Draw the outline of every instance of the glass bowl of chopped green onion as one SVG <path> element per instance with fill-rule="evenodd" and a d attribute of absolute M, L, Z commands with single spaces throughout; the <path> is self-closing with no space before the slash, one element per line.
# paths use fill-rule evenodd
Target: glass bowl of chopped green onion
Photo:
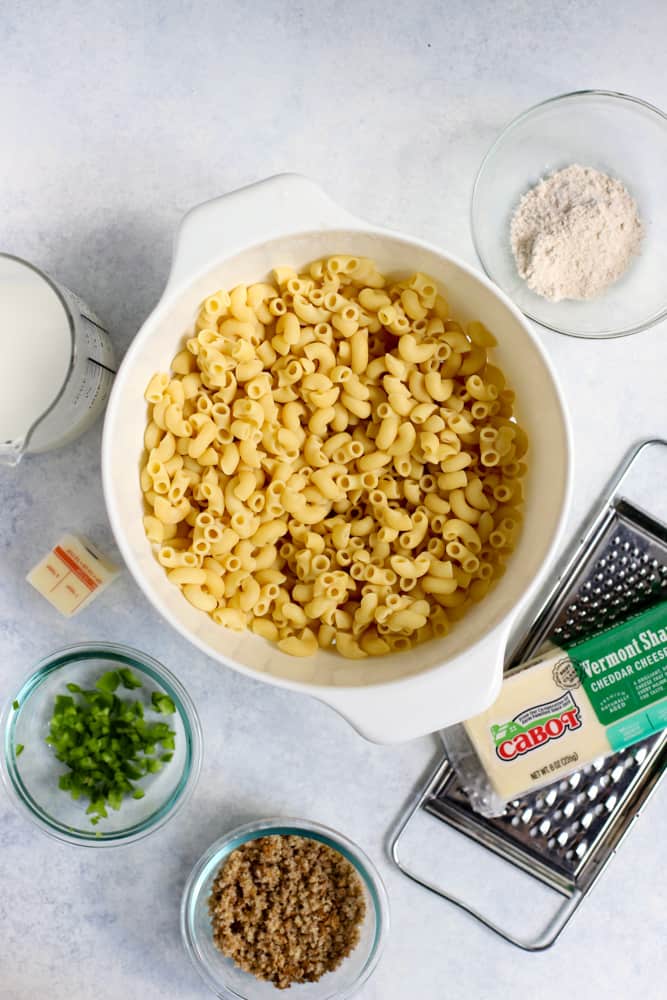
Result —
<path fill-rule="evenodd" d="M 390 919 L 387 893 L 381 877 L 372 861 L 356 844 L 342 834 L 326 826 L 306 819 L 286 818 L 266 818 L 235 828 L 213 843 L 196 864 L 187 881 L 181 902 L 181 931 L 185 949 L 200 976 L 221 1000 L 270 1000 L 281 992 L 273 982 L 246 971 L 216 945 L 209 903 L 216 878 L 236 851 L 264 837 L 301 838 L 317 842 L 339 854 L 352 867 L 363 899 L 363 916 L 357 926 L 358 941 L 332 971 L 321 971 L 321 977 L 311 981 L 294 980 L 288 989 L 289 996 L 303 1000 L 342 1000 L 355 994 L 370 977 L 378 964 L 388 936 Z M 289 902 L 289 890 L 284 877 L 280 885 L 275 882 L 275 870 L 253 863 L 254 877 L 266 910 L 257 910 L 258 897 L 253 897 L 249 887 L 241 882 L 237 890 L 242 909 L 251 923 L 254 914 L 259 914 L 257 945 L 261 953 L 272 926 L 283 924 L 276 912 L 271 913 L 271 893 L 279 895 L 287 919 L 285 934 L 292 939 L 289 923 L 295 916 L 295 909 L 302 909 L 304 915 L 317 911 L 324 915 L 330 912 L 331 901 L 296 898 Z M 303 941 L 312 948 L 314 927 L 302 928 Z M 350 901 L 341 900 L 334 919 L 341 920 Z M 245 929 L 231 923 L 230 928 L 235 937 L 244 938 Z M 315 878 L 322 885 L 321 875 Z"/>
<path fill-rule="evenodd" d="M 194 704 L 176 677 L 156 660 L 132 648 L 117 644 L 98 643 L 67 646 L 43 659 L 12 700 L 4 706 L 0 722 L 3 743 L 2 778 L 18 808 L 46 833 L 60 840 L 83 846 L 115 846 L 141 839 L 164 825 L 186 802 L 197 781 L 201 765 L 202 745 L 201 727 Z"/>

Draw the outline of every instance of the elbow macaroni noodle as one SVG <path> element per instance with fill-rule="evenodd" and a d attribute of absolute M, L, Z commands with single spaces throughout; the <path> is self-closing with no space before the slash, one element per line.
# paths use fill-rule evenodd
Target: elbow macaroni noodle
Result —
<path fill-rule="evenodd" d="M 275 268 L 272 281 L 218 291 L 205 300 L 185 346 L 172 361 L 172 374 L 154 374 L 144 394 L 150 409 L 141 479 L 146 506 L 144 530 L 168 576 L 192 605 L 229 629 L 249 628 L 292 656 L 309 656 L 322 647 L 353 659 L 405 650 L 431 637 L 443 637 L 502 573 L 520 530 L 527 437 L 513 416 L 514 395 L 500 370 L 486 359 L 495 337 L 478 321 L 464 327 L 453 318 L 434 281 L 422 273 L 392 283 L 368 259 L 339 255 L 315 262 L 300 275 L 288 267 Z"/>

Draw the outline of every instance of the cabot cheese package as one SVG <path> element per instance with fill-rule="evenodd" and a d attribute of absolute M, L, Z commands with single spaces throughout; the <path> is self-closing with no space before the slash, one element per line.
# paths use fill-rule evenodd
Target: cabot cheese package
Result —
<path fill-rule="evenodd" d="M 600 757 L 630 746 L 667 726 L 667 602 L 663 602 L 585 641 L 563 648 L 554 647 L 505 677 L 499 697 L 488 710 L 460 725 L 451 727 L 442 734 L 447 753 L 475 810 L 487 816 L 501 815 L 508 802 L 567 776 Z"/>

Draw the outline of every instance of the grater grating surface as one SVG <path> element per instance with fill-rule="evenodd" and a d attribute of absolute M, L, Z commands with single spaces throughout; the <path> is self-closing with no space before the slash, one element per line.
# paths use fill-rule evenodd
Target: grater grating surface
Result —
<path fill-rule="evenodd" d="M 398 868 L 415 882 L 467 912 L 510 943 L 531 952 L 551 947 L 608 863 L 667 769 L 667 730 L 614 755 L 601 758 L 564 779 L 511 803 L 503 817 L 489 819 L 474 813 L 445 755 L 440 757 L 432 774 L 404 810 L 389 838 L 389 852 Z M 522 637 L 506 660 L 507 673 L 531 658 L 547 643 L 566 644 L 580 641 L 628 617 L 667 594 L 667 440 L 654 439 L 641 443 L 622 464 L 607 494 L 563 564 Z M 494 853 L 507 864 L 506 888 L 509 893 L 517 886 L 511 875 L 513 867 L 549 888 L 558 902 L 543 927 L 524 924 L 522 932 L 510 928 L 503 910 L 499 919 L 452 889 L 437 883 L 402 859 L 400 846 L 404 836 L 422 811 L 436 817 L 452 829 Z M 477 870 L 473 867 L 471 888 L 480 888 Z"/>
<path fill-rule="evenodd" d="M 634 525 L 625 514 L 618 511 L 595 552 L 591 553 L 591 567 L 585 574 L 575 593 L 566 595 L 566 604 L 553 626 L 552 639 L 558 644 L 578 641 L 597 631 L 610 627 L 618 620 L 638 611 L 649 601 L 654 601 L 657 595 L 667 593 L 667 546 Z M 622 510 L 630 511 L 629 504 L 624 504 Z"/>
<path fill-rule="evenodd" d="M 605 833 L 615 810 L 631 793 L 664 737 L 657 735 L 618 753 L 596 761 L 570 776 L 510 804 L 504 816 L 487 820 L 474 813 L 456 779 L 450 774 L 424 806 L 431 812 L 440 813 L 442 806 L 455 805 L 457 812 L 471 817 L 493 837 L 494 830 L 503 843 L 514 840 L 516 849 L 535 856 L 557 869 L 565 876 L 576 876 L 582 869 L 598 841 Z M 581 640 L 640 610 L 642 606 L 667 593 L 667 545 L 645 527 L 632 522 L 630 505 L 623 504 L 621 510 L 615 510 L 585 564 L 562 595 L 557 607 L 552 612 L 548 638 L 558 644 Z M 509 669 L 533 654 L 541 643 L 534 638 L 521 646 L 520 655 L 515 655 Z"/>

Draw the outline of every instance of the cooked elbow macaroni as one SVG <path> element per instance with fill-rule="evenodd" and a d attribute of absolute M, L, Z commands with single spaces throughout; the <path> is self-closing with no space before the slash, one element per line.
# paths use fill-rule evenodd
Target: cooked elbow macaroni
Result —
<path fill-rule="evenodd" d="M 352 659 L 404 650 L 431 637 L 442 637 L 502 572 L 520 529 L 527 437 L 513 416 L 514 396 L 501 371 L 486 360 L 495 337 L 478 321 L 464 327 L 452 317 L 435 281 L 420 273 L 394 282 L 379 274 L 372 260 L 339 255 L 315 262 L 300 275 L 290 268 L 276 268 L 272 281 L 215 292 L 204 301 L 193 329 L 172 364 L 172 374 L 156 373 L 144 393 L 150 409 L 141 479 L 146 505 L 145 530 L 160 563 L 191 604 L 225 627 L 251 630 L 293 656 L 307 656 L 328 648 Z"/>

